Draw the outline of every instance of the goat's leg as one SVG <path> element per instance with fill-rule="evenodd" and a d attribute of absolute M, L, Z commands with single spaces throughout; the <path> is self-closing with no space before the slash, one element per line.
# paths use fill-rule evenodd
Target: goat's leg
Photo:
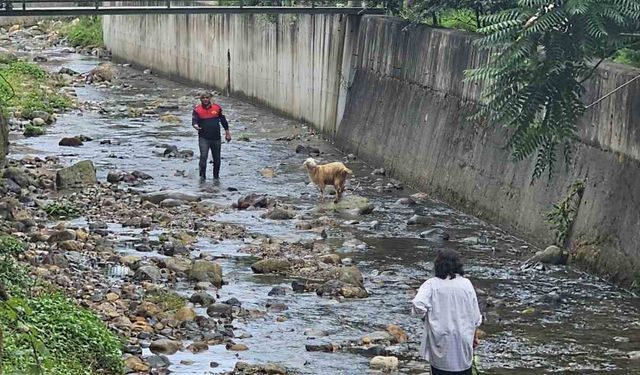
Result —
<path fill-rule="evenodd" d="M 319 186 L 320 192 L 320 201 L 323 202 L 324 202 L 324 186 L 322 185 L 323 186 Z"/>
<path fill-rule="evenodd" d="M 340 183 L 338 182 L 337 181 L 334 185 L 335 190 L 336 192 L 336 196 L 334 202 L 334 203 L 338 203 L 341 197 L 342 193 L 342 188 Z"/>

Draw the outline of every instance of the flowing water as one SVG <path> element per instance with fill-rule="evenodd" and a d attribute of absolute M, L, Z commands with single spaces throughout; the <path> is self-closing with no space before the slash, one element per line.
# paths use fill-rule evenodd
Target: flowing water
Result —
<path fill-rule="evenodd" d="M 261 318 L 233 322 L 236 336 L 245 333 L 248 352 L 228 352 L 223 345 L 213 346 L 205 353 L 180 352 L 171 357 L 173 373 L 188 374 L 216 373 L 231 369 L 238 360 L 253 362 L 277 361 L 305 374 L 369 374 L 369 356 L 356 350 L 333 353 L 306 352 L 305 342 L 344 342 L 396 323 L 412 336 L 408 344 L 387 348 L 401 359 L 400 374 L 428 373 L 425 364 L 415 357 L 421 330 L 420 322 L 409 315 L 410 301 L 416 288 L 431 274 L 434 251 L 445 246 L 462 252 L 469 277 L 477 288 L 486 321 L 482 328 L 488 335 L 478 350 L 481 368 L 485 374 L 640 374 L 640 361 L 629 359 L 627 353 L 640 349 L 640 299 L 595 278 L 566 267 L 550 267 L 545 270 L 520 270 L 521 263 L 534 250 L 530 245 L 490 225 L 434 200 L 411 207 L 396 204 L 397 199 L 416 193 L 408 188 L 381 193 L 375 188 L 389 179 L 373 175 L 370 167 L 358 160 L 347 162 L 357 176 L 350 186 L 376 204 L 375 212 L 330 230 L 325 243 L 344 257 L 350 257 L 363 272 L 370 297 L 358 300 L 323 299 L 310 292 L 271 297 L 266 294 L 275 286 L 289 286 L 292 280 L 253 274 L 249 267 L 252 259 L 239 252 L 244 241 L 223 241 L 213 244 L 203 239 L 197 243 L 198 251 L 218 256 L 229 284 L 218 291 L 222 300 L 236 296 L 247 308 L 263 309 L 267 301 L 285 302 L 289 309 L 279 313 L 270 312 Z M 44 136 L 25 139 L 14 134 L 11 157 L 58 155 L 68 164 L 87 159 L 93 160 L 102 182 L 110 169 L 143 171 L 154 177 L 143 188 L 147 190 L 166 188 L 207 195 L 214 202 L 228 206 L 239 197 L 255 191 L 293 205 L 302 212 L 317 205 L 317 193 L 300 167 L 305 157 L 295 153 L 296 142 L 277 141 L 277 137 L 306 133 L 306 126 L 234 98 L 216 97 L 228 116 L 234 136 L 247 135 L 251 142 L 234 141 L 222 146 L 222 183 L 198 183 L 197 159 L 162 158 L 162 143 L 197 152 L 197 138 L 190 126 L 191 107 L 196 103 L 194 88 L 119 66 L 119 74 L 130 87 L 118 88 L 76 87 L 79 100 L 98 103 L 109 112 L 75 111 L 62 115 Z M 295 229 L 295 221 L 273 221 L 260 218 L 261 211 L 235 211 L 230 209 L 210 219 L 240 224 L 252 232 L 292 241 L 320 238 L 317 233 Z M 129 107 L 141 107 L 154 102 L 177 104 L 181 124 L 161 123 L 155 115 L 132 119 L 124 115 Z M 83 72 L 97 65 L 98 59 L 74 54 L 62 54 L 54 48 L 45 52 L 50 61 L 43 66 L 55 72 L 62 66 Z M 305 143 L 322 149 L 321 161 L 346 160 L 330 143 L 314 138 Z M 123 252 L 134 252 L 127 243 L 136 238 L 139 232 L 115 225 L 110 228 L 118 234 Z M 94 139 L 79 148 L 58 147 L 59 138 L 83 134 Z M 430 241 L 420 238 L 419 232 L 435 227 L 445 230 L 451 237 L 449 241 Z M 405 221 L 417 211 L 435 220 L 433 226 L 408 226 Z M 272 168 L 276 177 L 263 177 L 258 170 Z M 187 285 L 179 285 L 178 291 L 188 296 L 192 289 Z M 327 332 L 325 337 L 314 338 L 311 330 Z M 179 364 L 184 359 L 195 362 L 189 366 Z M 367 245 L 353 246 L 355 238 Z M 278 316 L 286 317 L 285 321 L 275 321 Z"/>

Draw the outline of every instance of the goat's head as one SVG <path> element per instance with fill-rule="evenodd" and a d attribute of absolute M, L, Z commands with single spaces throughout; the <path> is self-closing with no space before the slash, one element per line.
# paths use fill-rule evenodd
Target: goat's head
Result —
<path fill-rule="evenodd" d="M 307 158 L 303 164 L 303 167 L 307 169 L 308 170 L 310 170 L 316 167 L 317 167 L 317 163 L 315 159 L 311 158 Z"/>

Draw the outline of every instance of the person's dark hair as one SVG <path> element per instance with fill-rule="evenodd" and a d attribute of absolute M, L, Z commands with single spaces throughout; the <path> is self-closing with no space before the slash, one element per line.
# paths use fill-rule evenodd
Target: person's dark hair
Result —
<path fill-rule="evenodd" d="M 456 277 L 456 274 L 460 275 L 464 275 L 463 265 L 459 255 L 456 251 L 448 249 L 442 249 L 438 250 L 434 264 L 435 276 L 442 279 L 446 279 L 448 276 L 452 279 Z"/>

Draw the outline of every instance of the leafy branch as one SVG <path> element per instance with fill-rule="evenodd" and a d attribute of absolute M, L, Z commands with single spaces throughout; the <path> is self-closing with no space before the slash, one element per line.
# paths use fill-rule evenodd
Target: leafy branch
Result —
<path fill-rule="evenodd" d="M 558 246 L 565 246 L 571 232 L 573 224 L 584 190 L 584 181 L 577 181 L 572 184 L 566 197 L 557 203 L 553 205 L 553 209 L 546 214 L 547 220 L 555 234 L 557 243 Z"/>

